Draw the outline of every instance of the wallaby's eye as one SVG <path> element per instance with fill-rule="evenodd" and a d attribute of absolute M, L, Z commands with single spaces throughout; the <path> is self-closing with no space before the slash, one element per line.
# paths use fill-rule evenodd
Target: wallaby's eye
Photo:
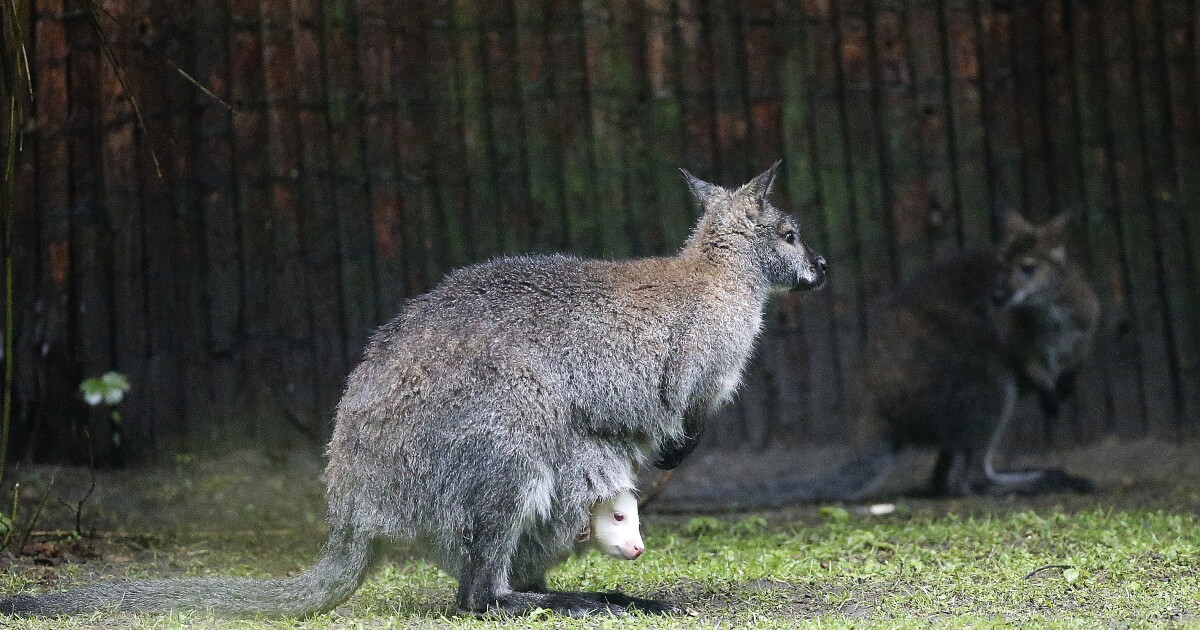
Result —
<path fill-rule="evenodd" d="M 625 520 L 625 516 L 624 514 L 619 512 L 615 512 L 613 515 L 614 520 L 620 522 Z"/>
<path fill-rule="evenodd" d="M 792 230 L 788 230 L 784 235 L 784 240 L 789 244 L 794 244 L 796 240 L 796 233 Z"/>
<path fill-rule="evenodd" d="M 1030 262 L 1025 262 L 1020 265 L 1020 272 L 1026 276 L 1033 276 L 1037 269 L 1037 264 Z"/>

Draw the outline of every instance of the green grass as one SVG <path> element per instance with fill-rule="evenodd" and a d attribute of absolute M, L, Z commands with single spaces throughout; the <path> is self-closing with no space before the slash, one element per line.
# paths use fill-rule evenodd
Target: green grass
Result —
<path fill-rule="evenodd" d="M 453 580 L 429 564 L 397 553 L 345 604 L 332 613 L 303 621 L 223 621 L 197 615 L 121 617 L 116 625 L 137 628 L 218 627 L 242 628 L 511 627 L 742 627 L 763 628 L 951 625 L 976 627 L 1012 624 L 1057 627 L 1095 627 L 1102 624 L 1157 625 L 1171 620 L 1195 627 L 1200 623 L 1200 524 L 1196 515 L 1151 510 L 1086 508 L 1070 514 L 1053 508 L 962 517 L 933 510 L 902 510 L 887 517 L 856 516 L 834 507 L 806 517 L 647 518 L 644 527 L 649 552 L 634 562 L 619 562 L 593 553 L 570 561 L 550 575 L 553 589 L 618 590 L 635 595 L 667 598 L 688 605 L 693 616 L 665 619 L 648 617 L 567 619 L 544 613 L 520 619 L 479 621 L 452 616 Z M 233 573 L 263 575 L 262 566 L 282 573 L 304 566 L 315 555 L 315 537 L 276 532 L 261 535 L 181 536 L 140 542 L 135 561 L 111 551 L 120 541 L 107 541 L 103 558 L 69 566 L 60 574 L 89 580 L 118 571 L 130 575 Z M 113 627 L 113 618 L 93 617 L 67 620 L 17 622 L 19 628 Z M 38 569 L 16 567 L 0 579 L 0 591 L 37 588 Z"/>

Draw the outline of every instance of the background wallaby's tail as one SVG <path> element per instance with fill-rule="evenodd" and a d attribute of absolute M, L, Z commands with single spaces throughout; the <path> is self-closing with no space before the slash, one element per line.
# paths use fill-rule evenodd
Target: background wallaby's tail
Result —
<path fill-rule="evenodd" d="M 811 477 L 764 480 L 748 485 L 709 486 L 663 497 L 663 503 L 685 509 L 723 508 L 746 509 L 775 508 L 795 503 L 843 500 L 856 500 L 873 491 L 885 477 L 894 459 L 894 450 L 880 449 L 856 456 L 847 462 Z"/>
<path fill-rule="evenodd" d="M 300 616 L 332 609 L 356 590 L 364 578 L 372 556 L 373 542 L 369 537 L 332 530 L 322 556 L 313 567 L 293 578 L 272 580 L 244 578 L 196 578 L 105 582 L 63 591 L 37 594 L 20 594 L 0 600 L 0 614 L 48 616 L 83 613 L 102 609 L 131 612 L 163 612 L 181 610 L 209 611 L 225 616 Z"/>

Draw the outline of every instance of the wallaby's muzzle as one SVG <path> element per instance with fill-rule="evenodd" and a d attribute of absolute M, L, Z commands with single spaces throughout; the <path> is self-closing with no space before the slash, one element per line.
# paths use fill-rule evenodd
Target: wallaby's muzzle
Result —
<path fill-rule="evenodd" d="M 827 282 L 829 271 L 829 266 L 826 260 L 821 254 L 811 255 L 809 261 L 810 265 L 813 272 L 812 277 L 799 276 L 793 290 L 814 290 L 823 288 Z"/>

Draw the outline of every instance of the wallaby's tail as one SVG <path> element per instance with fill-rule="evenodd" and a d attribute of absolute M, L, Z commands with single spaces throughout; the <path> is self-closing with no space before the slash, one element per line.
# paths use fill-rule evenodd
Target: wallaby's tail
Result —
<path fill-rule="evenodd" d="M 225 616 L 301 616 L 330 610 L 343 601 L 358 588 L 365 576 L 373 554 L 373 543 L 370 537 L 344 531 L 332 531 L 321 557 L 315 565 L 303 573 L 292 578 L 271 580 L 246 578 L 195 578 L 104 582 L 64 591 L 35 594 L 20 594 L 0 600 L 0 614 L 24 616 L 54 616 L 104 610 L 132 612 L 162 612 L 186 610 L 208 611 Z"/>
<path fill-rule="evenodd" d="M 885 477 L 894 459 L 894 450 L 880 449 L 856 456 L 846 463 L 808 478 L 794 478 L 763 480 L 747 485 L 710 486 L 663 498 L 665 503 L 685 509 L 752 509 L 775 508 L 797 503 L 842 500 L 850 501 L 859 499 L 874 490 Z"/>

